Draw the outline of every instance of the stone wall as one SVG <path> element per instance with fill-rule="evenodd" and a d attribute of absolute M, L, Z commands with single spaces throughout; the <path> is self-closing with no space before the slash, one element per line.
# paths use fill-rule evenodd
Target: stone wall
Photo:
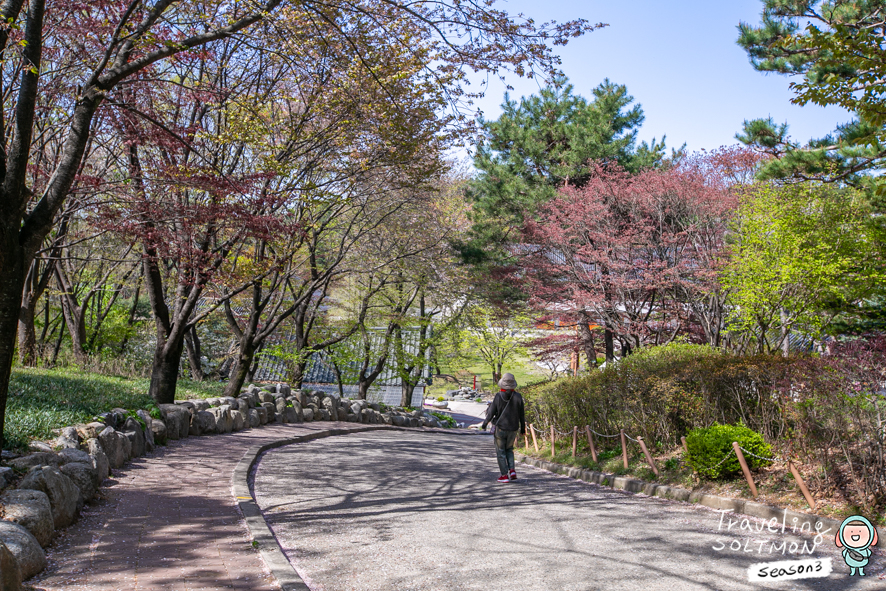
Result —
<path fill-rule="evenodd" d="M 46 564 L 44 550 L 58 531 L 74 522 L 84 504 L 91 500 L 111 471 L 171 440 L 227 433 L 269 424 L 320 421 L 339 421 L 412 427 L 441 427 L 437 419 L 418 410 L 411 412 L 384 408 L 379 404 L 362 400 L 342 399 L 321 391 L 292 391 L 287 383 L 259 387 L 252 384 L 238 396 L 198 400 L 186 400 L 159 406 L 161 419 L 154 419 L 146 410 L 130 411 L 115 409 L 99 415 L 99 421 L 62 428 L 53 442 L 31 442 L 32 453 L 20 455 L 3 452 L 4 465 L 0 469 L 0 591 L 20 591 L 22 581 L 42 571 Z"/>

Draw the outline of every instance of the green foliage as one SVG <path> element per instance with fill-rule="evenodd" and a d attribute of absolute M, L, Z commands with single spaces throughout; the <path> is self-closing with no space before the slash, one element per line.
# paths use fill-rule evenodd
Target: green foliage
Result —
<path fill-rule="evenodd" d="M 119 347 L 120 343 L 136 336 L 138 332 L 138 323 L 129 324 L 129 308 L 132 302 L 118 301 L 113 306 L 104 318 L 98 331 L 93 349 L 94 352 L 102 352 L 111 347 Z M 116 355 L 116 349 L 112 352 Z"/>
<path fill-rule="evenodd" d="M 445 413 L 437 412 L 431 412 L 430 414 L 435 417 L 446 427 L 455 428 L 457 425 L 457 423 L 453 417 Z"/>
<path fill-rule="evenodd" d="M 256 355 L 260 358 L 269 357 L 275 360 L 282 361 L 286 370 L 286 377 L 288 382 L 293 383 L 297 382 L 296 377 L 297 369 L 300 364 L 308 363 L 313 353 L 313 350 L 295 348 L 289 341 L 267 345 L 261 352 Z"/>
<path fill-rule="evenodd" d="M 884 190 L 875 175 L 863 176 L 865 172 L 881 168 L 886 157 L 884 148 L 886 115 L 884 94 L 886 71 L 880 28 L 884 4 L 882 0 L 764 0 L 761 21 L 758 25 L 740 23 L 738 44 L 746 50 L 756 70 L 799 77 L 801 81 L 790 84 L 796 95 L 792 102 L 798 104 L 837 105 L 855 114 L 857 119 L 837 129 L 833 134 L 802 146 L 787 139 L 787 125 L 777 126 L 770 119 L 746 120 L 743 133 L 737 138 L 778 157 L 764 166 L 761 172 L 764 178 L 809 178 L 846 179 L 854 183 L 868 185 L 880 184 L 878 191 Z"/>
<path fill-rule="evenodd" d="M 89 422 L 97 415 L 115 408 L 148 410 L 152 418 L 161 418 L 160 411 L 147 393 L 149 380 L 144 378 L 130 379 L 85 372 L 75 369 L 39 369 L 17 368 L 13 370 L 6 412 L 4 435 L 4 448 L 26 448 L 30 439 L 49 439 L 55 436 L 52 430 L 79 423 Z M 219 395 L 221 389 L 218 383 L 203 383 L 180 380 L 177 391 L 177 398 L 207 398 Z M 132 416 L 144 426 L 143 422 L 132 411 L 127 416 Z"/>
<path fill-rule="evenodd" d="M 686 459 L 688 464 L 699 474 L 707 478 L 715 479 L 727 477 L 740 473 L 741 467 L 732 445 L 735 441 L 743 448 L 752 454 L 766 458 L 772 457 L 772 451 L 761 435 L 743 425 L 724 425 L 716 424 L 710 427 L 693 429 L 686 437 L 689 452 Z M 745 453 L 745 458 L 750 468 L 755 469 L 773 463 Z"/>
<path fill-rule="evenodd" d="M 721 276 L 722 285 L 730 291 L 732 304 L 732 327 L 757 334 L 759 352 L 771 349 L 767 333 L 770 329 L 782 329 L 818 336 L 842 310 L 853 314 L 861 301 L 872 296 L 884 280 L 876 232 L 872 232 L 869 205 L 861 194 L 852 190 L 806 184 L 781 187 L 759 184 L 746 193 L 732 223 L 733 228 L 730 260 Z"/>
<path fill-rule="evenodd" d="M 577 377 L 568 377 L 521 389 L 527 402 L 527 420 L 538 425 L 554 425 L 558 430 L 569 431 L 574 426 L 590 425 L 594 430 L 605 435 L 616 434 L 623 428 L 632 436 L 642 435 L 646 441 L 662 446 L 678 446 L 681 436 L 694 428 L 708 426 L 715 422 L 728 423 L 743 422 L 774 441 L 783 431 L 777 397 L 773 395 L 783 380 L 793 360 L 784 357 L 768 355 L 736 357 L 705 345 L 672 344 L 665 346 L 644 348 L 618 362 Z M 598 438 L 598 444 L 602 448 L 617 445 L 617 439 Z"/>
<path fill-rule="evenodd" d="M 530 318 L 518 311 L 504 312 L 497 308 L 480 304 L 475 304 L 468 307 L 463 314 L 461 325 L 458 330 L 454 330 L 446 341 L 447 362 L 450 367 L 457 366 L 461 369 L 467 368 L 476 357 L 481 358 L 490 374 L 501 373 L 502 367 L 510 364 L 519 358 L 527 356 L 527 351 L 521 342 L 523 338 L 522 330 L 530 324 Z"/>
<path fill-rule="evenodd" d="M 4 434 L 4 447 L 25 447 L 31 438 L 46 439 L 54 437 L 53 429 L 91 420 L 93 416 L 114 408 L 148 408 L 154 406 L 152 399 L 147 395 L 146 380 L 137 386 L 134 381 L 92 374 L 87 374 L 73 370 L 15 369 L 11 379 Z"/>

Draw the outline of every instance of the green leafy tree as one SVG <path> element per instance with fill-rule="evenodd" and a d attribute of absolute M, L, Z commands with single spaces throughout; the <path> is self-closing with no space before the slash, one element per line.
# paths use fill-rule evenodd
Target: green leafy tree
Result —
<path fill-rule="evenodd" d="M 793 178 L 839 181 L 859 186 L 873 186 L 877 178 L 863 173 L 881 168 L 886 158 L 886 98 L 886 58 L 882 46 L 885 2 L 881 0 L 764 0 L 761 21 L 758 25 L 740 23 L 738 42 L 748 53 L 752 65 L 759 71 L 778 73 L 801 78 L 790 85 L 796 94 L 792 102 L 800 105 L 813 104 L 841 106 L 856 115 L 854 120 L 837 128 L 833 133 L 802 145 L 788 138 L 788 124 L 777 124 L 770 118 L 745 121 L 743 130 L 736 138 L 776 157 L 762 167 L 762 178 Z"/>
<path fill-rule="evenodd" d="M 731 294 L 732 309 L 731 316 L 732 325 L 751 337 L 759 353 L 785 347 L 788 334 L 793 331 L 819 337 L 841 313 L 851 312 L 883 283 L 882 257 L 877 256 L 868 223 L 870 207 L 864 196 L 855 190 L 808 184 L 780 186 L 762 183 L 747 192 L 734 218 L 730 260 L 720 279 Z"/>
<path fill-rule="evenodd" d="M 498 308 L 477 304 L 469 308 L 464 315 L 464 327 L 458 333 L 460 349 L 463 353 L 469 352 L 473 355 L 479 355 L 490 368 L 493 375 L 493 381 L 497 383 L 501 377 L 503 365 L 527 353 L 526 349 L 522 344 L 522 331 L 532 322 L 527 315 L 504 313 Z"/>

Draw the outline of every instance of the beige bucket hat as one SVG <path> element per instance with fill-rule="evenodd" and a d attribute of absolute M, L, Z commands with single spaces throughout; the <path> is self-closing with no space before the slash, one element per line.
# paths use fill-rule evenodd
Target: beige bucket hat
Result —
<path fill-rule="evenodd" d="M 509 373 L 505 373 L 499 381 L 498 384 L 500 389 L 511 390 L 515 390 L 517 387 L 517 383 L 515 378 L 513 374 Z"/>

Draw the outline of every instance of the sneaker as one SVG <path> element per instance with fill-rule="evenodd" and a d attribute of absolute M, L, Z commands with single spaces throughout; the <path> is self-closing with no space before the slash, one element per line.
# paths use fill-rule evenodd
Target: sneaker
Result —
<path fill-rule="evenodd" d="M 497 480 L 497 482 L 502 483 L 506 483 L 510 481 L 510 478 L 506 475 L 501 475 Z"/>
<path fill-rule="evenodd" d="M 509 480 L 516 480 L 517 478 L 517 476 L 515 470 L 511 469 L 509 472 Z"/>

